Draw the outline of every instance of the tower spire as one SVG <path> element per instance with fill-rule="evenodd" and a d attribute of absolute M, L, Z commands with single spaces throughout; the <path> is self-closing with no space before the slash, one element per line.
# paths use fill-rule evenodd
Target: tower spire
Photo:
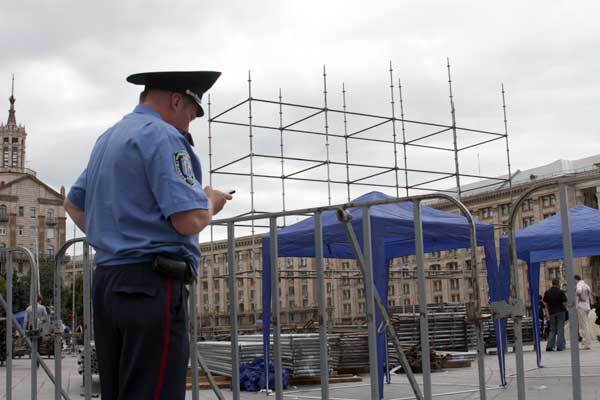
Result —
<path fill-rule="evenodd" d="M 7 125 L 16 125 L 16 120 L 15 113 L 14 104 L 16 100 L 14 96 L 14 73 L 12 76 L 11 95 L 9 98 L 10 105 L 9 114 L 8 118 Z"/>

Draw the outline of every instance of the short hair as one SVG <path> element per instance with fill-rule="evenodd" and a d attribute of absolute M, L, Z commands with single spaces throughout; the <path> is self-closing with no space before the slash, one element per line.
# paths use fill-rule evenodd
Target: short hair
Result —
<path fill-rule="evenodd" d="M 560 284 L 560 282 L 558 278 L 554 278 L 553 280 L 552 278 L 552 286 L 559 286 Z"/>
<path fill-rule="evenodd" d="M 574 277 L 574 279 L 578 281 L 581 280 L 581 276 L 577 274 L 575 274 Z"/>
<path fill-rule="evenodd" d="M 144 103 L 145 100 L 147 96 L 149 91 L 148 89 L 145 89 L 140 93 L 139 98 L 139 102 L 140 104 Z"/>
<path fill-rule="evenodd" d="M 40 302 L 44 301 L 43 300 L 43 299 L 42 295 L 38 295 L 37 297 L 37 301 Z"/>

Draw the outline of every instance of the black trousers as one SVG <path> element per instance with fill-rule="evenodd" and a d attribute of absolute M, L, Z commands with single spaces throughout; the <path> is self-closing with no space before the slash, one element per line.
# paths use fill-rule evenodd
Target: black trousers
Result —
<path fill-rule="evenodd" d="M 187 301 L 187 291 L 183 282 L 160 275 L 152 270 L 152 265 L 148 264 L 131 264 L 116 266 L 98 266 L 94 274 L 93 287 L 94 329 L 96 349 L 101 383 L 101 395 L 103 400 L 184 400 L 189 351 Z"/>

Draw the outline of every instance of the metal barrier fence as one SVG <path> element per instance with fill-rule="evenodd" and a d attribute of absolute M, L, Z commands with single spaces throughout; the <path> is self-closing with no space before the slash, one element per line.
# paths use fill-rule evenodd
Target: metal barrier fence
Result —
<path fill-rule="evenodd" d="M 371 230 L 370 207 L 375 206 L 410 201 L 414 203 L 414 228 L 418 275 L 419 299 L 421 304 L 426 304 L 423 232 L 420 203 L 426 200 L 441 199 L 449 202 L 456 206 L 469 222 L 474 300 L 470 304 L 469 316 L 477 331 L 477 355 L 478 377 L 480 399 L 486 400 L 483 329 L 480 310 L 477 253 L 476 225 L 468 209 L 459 201 L 449 195 L 441 194 L 428 194 L 418 196 L 361 202 L 350 202 L 344 204 L 272 213 L 257 214 L 218 220 L 214 225 L 227 225 L 229 293 L 230 297 L 229 308 L 232 333 L 231 342 L 232 366 L 232 391 L 234 400 L 240 400 L 239 352 L 237 326 L 237 294 L 235 288 L 236 272 L 235 245 L 235 225 L 244 222 L 269 219 L 270 252 L 272 273 L 271 279 L 272 307 L 273 357 L 275 376 L 275 398 L 279 400 L 283 399 L 280 311 L 279 298 L 279 285 L 277 235 L 277 218 L 295 215 L 302 216 L 312 215 L 314 219 L 315 255 L 317 274 L 317 298 L 319 313 L 321 399 L 329 399 L 327 335 L 327 316 L 325 304 L 322 212 L 336 210 L 339 222 L 344 224 L 348 240 L 351 244 L 363 276 L 365 284 L 367 320 L 369 341 L 370 399 L 379 400 L 378 387 L 378 367 L 376 341 L 377 329 L 375 319 L 376 307 L 382 313 L 383 324 L 391 338 L 402 364 L 406 363 L 406 371 L 416 399 L 432 400 L 430 357 L 422 357 L 423 385 L 423 394 L 413 377 L 384 305 L 379 297 L 374 285 L 372 275 Z M 350 214 L 346 211 L 351 208 L 362 208 L 364 254 L 353 230 Z M 430 353 L 427 312 L 425 307 L 420 313 L 421 349 L 424 355 Z"/>
<path fill-rule="evenodd" d="M 277 218 L 292 215 L 314 215 L 317 277 L 318 281 L 317 291 L 319 315 L 321 399 L 329 399 L 327 333 L 327 316 L 325 301 L 322 212 L 336 210 L 339 221 L 344 225 L 364 279 L 366 291 L 371 399 L 378 400 L 378 389 L 375 308 L 379 308 L 401 362 L 405 363 L 404 354 L 373 283 L 372 271 L 370 207 L 410 200 L 414 205 L 414 228 L 420 304 L 426 304 L 423 235 L 420 204 L 424 200 L 441 199 L 454 204 L 466 218 L 470 225 L 471 258 L 474 299 L 470 304 L 468 315 L 477 332 L 477 358 L 479 393 L 481 400 L 486 400 L 483 326 L 481 316 L 478 266 L 476 256 L 477 243 L 475 222 L 467 208 L 453 197 L 441 193 L 365 202 L 358 202 L 275 213 L 269 213 L 218 220 L 214 224 L 227 226 L 231 335 L 232 373 L 232 392 L 234 400 L 240 400 L 240 387 L 237 321 L 235 238 L 235 223 L 268 218 L 273 274 L 271 281 L 272 294 L 275 382 L 275 399 L 283 399 L 282 362 L 279 313 L 279 286 L 277 238 Z M 7 314 L 7 334 L 6 400 L 12 400 L 12 337 L 13 325 L 24 338 L 31 351 L 31 372 L 35 371 L 38 362 L 55 386 L 55 399 L 71 400 L 62 387 L 62 329 L 61 318 L 62 262 L 67 249 L 77 242 L 83 242 L 84 367 L 84 399 L 91 399 L 91 356 L 92 324 L 91 291 L 92 273 L 90 259 L 90 247 L 84 237 L 67 241 L 57 253 L 54 289 L 54 305 L 56 312 L 54 323 L 55 365 L 54 374 L 40 357 L 37 350 L 39 334 L 37 316 L 35 312 L 32 329 L 26 331 L 19 325 L 13 312 L 12 299 L 13 256 L 14 252 L 23 252 L 29 260 L 32 270 L 30 292 L 30 303 L 34 311 L 39 288 L 39 268 L 30 249 L 22 247 L 0 248 L 0 255 L 7 255 L 7 300 L 0 293 L 0 301 Z M 567 271 L 568 309 L 575 316 L 575 285 L 573 275 L 573 255 L 569 223 L 567 186 L 590 179 L 590 177 L 562 179 L 534 186 L 522 194 L 512 205 L 509 222 L 510 234 L 511 298 L 508 304 L 492 304 L 502 310 L 505 318 L 513 318 L 515 326 L 516 375 L 518 400 L 525 400 L 525 377 L 522 334 L 523 301 L 517 265 L 515 222 L 517 211 L 523 201 L 535 191 L 559 186 L 565 267 Z M 189 307 L 191 318 L 190 353 L 192 369 L 192 400 L 198 400 L 198 366 L 204 370 L 218 399 L 224 399 L 197 349 L 198 318 L 196 318 L 196 281 L 190 286 Z M 581 400 L 581 379 L 576 318 L 570 325 L 572 384 L 573 400 Z M 408 377 L 416 399 L 432 400 L 430 357 L 422 357 L 423 394 L 407 367 Z M 350 208 L 361 208 L 363 219 L 363 252 L 351 225 Z M 420 314 L 421 351 L 425 354 L 429 353 L 428 317 L 425 306 Z M 31 373 L 31 399 L 37 400 L 37 373 Z"/>
<path fill-rule="evenodd" d="M 499 312 L 498 317 L 507 318 L 511 317 L 514 321 L 517 389 L 517 400 L 526 400 L 525 383 L 525 373 L 523 351 L 522 319 L 524 314 L 524 302 L 521 296 L 522 292 L 518 266 L 516 232 L 517 227 L 516 222 L 517 214 L 523 202 L 532 194 L 543 189 L 558 187 L 560 192 L 560 209 L 562 232 L 564 265 L 566 270 L 567 292 L 567 309 L 571 316 L 569 325 L 570 331 L 570 346 L 572 381 L 572 390 L 573 400 L 582 400 L 581 388 L 580 357 L 578 339 L 578 322 L 576 317 L 576 301 L 573 265 L 573 250 L 568 210 L 568 186 L 590 180 L 595 177 L 585 176 L 556 179 L 552 181 L 535 185 L 523 192 L 511 206 L 509 217 L 510 253 L 511 283 L 511 298 L 508 304 L 492 305 Z"/>

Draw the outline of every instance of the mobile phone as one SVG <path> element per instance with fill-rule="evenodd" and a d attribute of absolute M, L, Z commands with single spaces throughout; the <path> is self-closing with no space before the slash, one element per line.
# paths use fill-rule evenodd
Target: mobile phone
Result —
<path fill-rule="evenodd" d="M 237 191 L 234 189 L 230 189 L 226 191 L 226 193 L 231 195 L 235 193 Z"/>

